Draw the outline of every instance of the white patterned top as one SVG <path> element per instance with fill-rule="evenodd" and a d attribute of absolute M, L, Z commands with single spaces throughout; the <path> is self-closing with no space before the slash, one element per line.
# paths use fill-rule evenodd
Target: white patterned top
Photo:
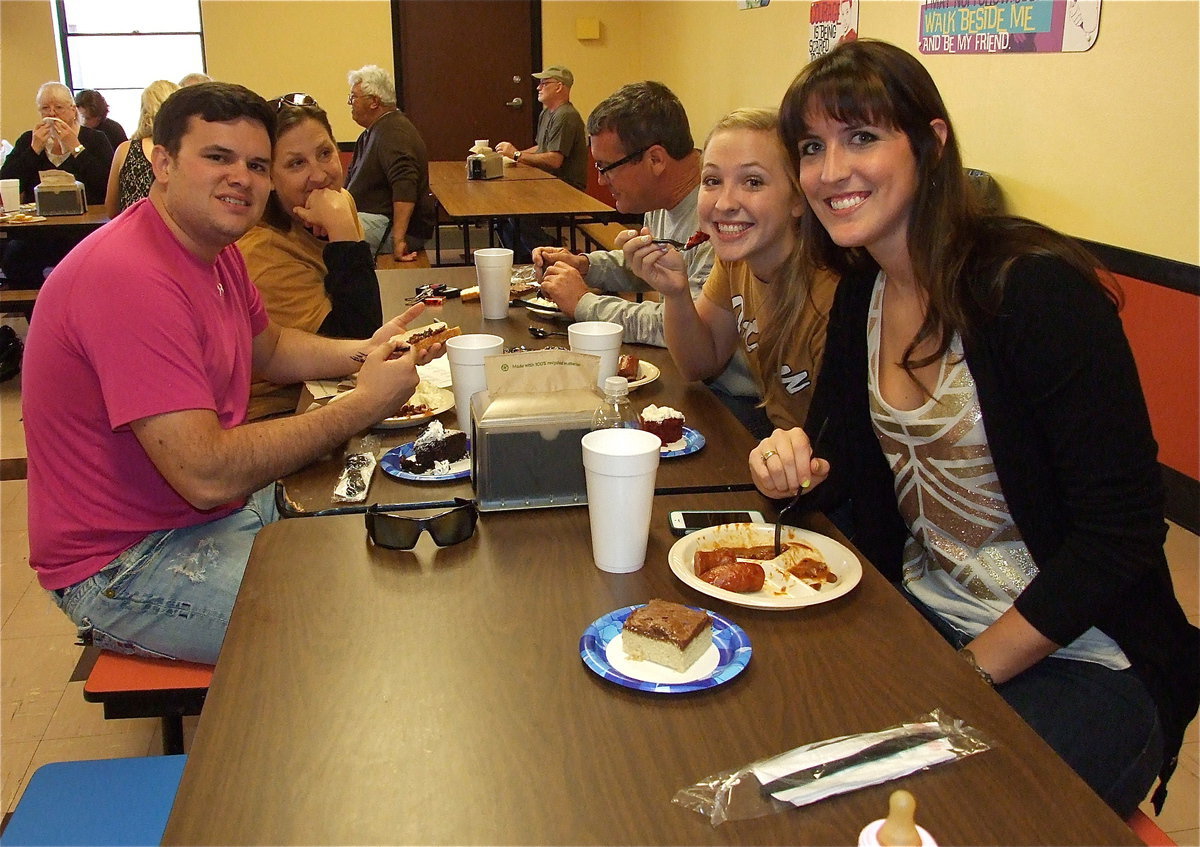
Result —
<path fill-rule="evenodd" d="M 879 349 L 885 275 L 881 272 L 875 283 L 868 319 L 869 388 L 872 423 L 895 479 L 895 489 L 900 511 L 911 533 L 903 554 L 903 581 L 907 590 L 955 627 L 973 637 L 992 625 L 1039 572 L 1010 514 L 994 466 L 974 382 L 957 335 L 944 357 L 934 396 L 916 410 L 895 409 L 884 401 L 879 390 Z M 1094 627 L 1055 653 L 1055 657 L 1091 661 L 1113 669 L 1127 669 L 1130 663 L 1113 640 Z"/>

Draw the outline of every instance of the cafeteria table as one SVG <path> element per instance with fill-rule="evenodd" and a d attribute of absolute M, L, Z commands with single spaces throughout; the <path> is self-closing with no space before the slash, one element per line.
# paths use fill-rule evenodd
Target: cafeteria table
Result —
<path fill-rule="evenodd" d="M 266 527 L 256 540 L 163 840 L 170 844 L 854 844 L 861 827 L 885 814 L 890 791 L 903 786 L 918 798 L 918 821 L 943 844 L 1139 844 L 1133 834 L 869 564 L 855 589 L 826 603 L 788 611 L 735 606 L 687 587 L 666 565 L 674 539 L 666 522 L 670 509 L 769 508 L 757 492 L 656 496 L 645 567 L 632 574 L 604 574 L 591 561 L 587 509 L 571 508 L 483 514 L 472 539 L 439 550 L 425 534 L 410 553 L 372 547 L 361 515 L 284 520 Z M 990 738 L 993 749 L 900 780 L 770 815 L 712 826 L 706 817 L 671 803 L 676 791 L 718 773 L 819 739 L 886 728 L 936 708 L 964 721 Z M 690 693 L 660 694 L 615 684 L 590 671 L 581 658 L 580 638 L 590 624 L 610 612 L 656 597 L 710 609 L 744 629 L 753 651 L 745 670 L 722 685 Z M 825 519 L 812 515 L 803 524 L 839 538 Z"/>
<path fill-rule="evenodd" d="M 494 220 L 501 217 L 558 217 L 567 219 L 570 228 L 572 250 L 576 249 L 576 225 L 580 223 L 607 222 L 617 213 L 615 209 L 557 178 L 544 178 L 538 169 L 525 166 L 505 166 L 505 177 L 488 180 L 468 180 L 463 162 L 430 162 L 430 189 L 447 216 L 462 228 L 464 235 L 464 253 L 470 257 L 469 224 L 486 220 L 489 231 L 489 244 L 494 243 Z"/>
<path fill-rule="evenodd" d="M 637 411 L 650 404 L 671 406 L 684 412 L 690 426 L 705 436 L 706 446 L 697 453 L 662 460 L 658 476 L 659 488 L 751 486 L 745 458 L 757 442 L 702 382 L 683 382 L 666 348 L 624 344 L 623 351 L 632 352 L 659 369 L 660 378 L 632 391 L 629 398 Z M 567 338 L 534 339 L 527 330 L 531 324 L 564 332 L 568 323 L 535 318 L 522 306 L 512 305 L 505 320 L 483 320 L 478 302 L 466 303 L 455 297 L 438 307 L 428 307 L 417 325 L 437 319 L 461 327 L 464 332 L 485 332 L 503 336 L 506 346 L 524 345 L 531 349 L 567 345 Z M 419 285 L 443 283 L 460 288 L 475 285 L 474 267 L 378 271 L 385 318 L 400 313 L 409 305 L 405 301 Z M 282 482 L 292 510 L 309 513 L 338 507 L 329 499 L 342 466 L 341 453 L 285 477 Z M 376 469 L 368 495 L 368 503 L 390 503 L 474 495 L 469 480 L 425 484 L 418 488 Z M 388 449 L 415 440 L 422 426 L 399 429 L 375 429 L 381 447 Z M 448 428 L 465 428 L 456 408 L 438 417 Z"/>
<path fill-rule="evenodd" d="M 77 215 L 66 215 L 46 216 L 44 220 L 25 223 L 7 222 L 0 220 L 0 241 L 10 238 L 21 238 L 33 241 L 45 236 L 69 235 L 75 237 L 77 241 L 107 222 L 109 218 L 103 205 L 89 207 L 85 213 Z M 29 210 L 27 214 L 36 214 Z"/>

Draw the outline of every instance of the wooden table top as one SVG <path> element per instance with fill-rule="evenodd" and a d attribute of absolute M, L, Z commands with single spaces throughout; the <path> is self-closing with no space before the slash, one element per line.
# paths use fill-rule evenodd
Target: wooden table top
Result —
<path fill-rule="evenodd" d="M 534 168 L 525 166 L 506 167 L 505 177 L 491 180 L 467 180 L 463 163 L 443 162 L 430 162 L 430 186 L 432 192 L 450 217 L 468 219 L 507 216 L 558 215 L 615 215 L 615 209 L 566 183 Z M 510 171 L 521 171 L 518 178 L 507 176 Z M 457 174 L 452 175 L 450 165 Z"/>
<path fill-rule="evenodd" d="M 689 425 L 703 434 L 708 444 L 696 454 L 661 460 L 656 483 L 659 488 L 750 484 L 746 458 L 756 443 L 752 436 L 701 382 L 685 383 L 680 377 L 667 349 L 642 345 L 625 345 L 623 349 L 660 368 L 660 378 L 631 392 L 630 400 L 637 411 L 648 405 L 666 405 L 684 411 Z M 531 349 L 567 345 L 567 338 L 534 339 L 527 330 L 530 324 L 564 332 L 567 324 L 536 319 L 523 307 L 511 306 L 506 321 L 483 320 L 478 302 L 465 303 L 453 298 L 440 307 L 426 309 L 427 320 L 443 320 L 468 332 L 487 332 L 505 337 L 506 346 L 524 345 Z M 475 269 L 471 267 L 379 271 L 384 316 L 396 315 L 407 307 L 404 301 L 419 285 L 444 282 L 457 288 L 475 285 Z M 392 503 L 474 496 L 470 480 L 443 482 L 412 482 L 395 479 L 377 468 L 368 496 L 368 503 Z M 335 507 L 329 498 L 341 467 L 341 455 L 312 465 L 282 480 L 291 503 L 306 513 Z M 382 447 L 387 449 L 415 440 L 422 426 L 376 431 Z M 457 409 L 438 417 L 446 426 L 463 429 Z"/>
<path fill-rule="evenodd" d="M 484 514 L 472 539 L 439 551 L 426 534 L 410 553 L 372 547 L 361 516 L 291 519 L 266 527 L 256 541 L 163 841 L 168 844 L 852 844 L 868 821 L 884 816 L 890 791 L 903 786 L 918 797 L 918 820 L 943 844 L 1139 844 L 1135 836 L 956 654 L 871 566 L 851 593 L 825 604 L 786 612 L 741 608 L 695 592 L 669 572 L 667 512 L 676 508 L 766 508 L 761 496 L 745 493 L 655 497 L 646 567 L 633 574 L 606 574 L 592 565 L 585 507 Z M 899 781 L 759 818 L 711 826 L 707 818 L 670 802 L 676 791 L 718 773 L 820 739 L 883 728 L 917 718 L 935 707 L 992 737 L 994 749 Z M 720 687 L 690 694 L 662 695 L 625 688 L 596 676 L 580 660 L 579 636 L 599 616 L 656 597 L 706 607 L 744 628 L 754 652 L 744 672 Z M 834 534 L 826 521 L 814 517 L 812 526 Z"/>
<path fill-rule="evenodd" d="M 464 181 L 466 177 L 466 167 L 465 160 L 458 161 L 437 161 L 429 162 L 429 176 L 431 186 L 439 184 Z M 503 173 L 501 180 L 526 180 L 557 179 L 555 175 L 530 165 L 506 164 Z"/>
<path fill-rule="evenodd" d="M 91 231 L 108 222 L 109 218 L 103 205 L 90 206 L 88 211 L 79 215 L 64 215 L 46 216 L 45 220 L 26 223 L 6 222 L 0 220 L 0 236 L 14 237 L 23 230 L 33 234 L 39 232 L 53 232 L 57 233 L 69 230 Z"/>

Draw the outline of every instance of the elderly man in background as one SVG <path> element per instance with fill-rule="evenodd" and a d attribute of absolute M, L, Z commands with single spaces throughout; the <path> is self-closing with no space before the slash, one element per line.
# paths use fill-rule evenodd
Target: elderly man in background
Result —
<path fill-rule="evenodd" d="M 574 79 L 571 70 L 556 64 L 532 76 L 538 80 L 537 97 L 543 108 L 539 117 L 534 146 L 521 150 L 508 141 L 499 142 L 494 149 L 521 165 L 529 165 L 551 173 L 581 191 L 586 190 L 587 144 L 583 120 L 569 98 Z M 538 246 L 557 244 L 537 223 L 528 219 L 512 217 L 499 221 L 497 229 L 501 242 L 514 250 L 514 262 L 522 264 L 532 261 L 531 251 Z"/>
<path fill-rule="evenodd" d="M 38 89 L 36 102 L 40 118 L 32 129 L 22 134 L 0 168 L 0 178 L 19 180 L 22 199 L 26 202 L 34 201 L 34 190 L 40 181 L 39 171 L 55 169 L 68 172 L 82 182 L 88 205 L 104 206 L 109 171 L 113 155 L 113 146 L 104 132 L 81 125 L 79 114 L 70 89 L 58 82 L 46 82 Z M 14 288 L 35 288 L 41 286 L 44 268 L 54 265 L 69 251 L 76 241 L 72 236 L 48 235 L 34 241 L 11 239 L 5 244 L 2 267 L 10 286 Z"/>
<path fill-rule="evenodd" d="M 397 106 L 394 81 L 387 71 L 374 64 L 349 72 L 350 93 L 347 101 L 355 122 L 365 129 L 358 138 L 348 172 L 346 188 L 354 198 L 367 241 L 374 254 L 391 251 L 397 261 L 413 261 L 433 232 L 436 221 L 436 208 L 429 190 L 428 159 L 425 143 L 417 129 Z"/>
<path fill-rule="evenodd" d="M 623 213 L 641 213 L 653 237 L 686 242 L 698 230 L 697 201 L 700 183 L 701 156 L 694 143 L 686 113 L 680 100 L 663 83 L 648 81 L 626 85 L 600 103 L 589 116 L 587 127 L 591 153 L 601 180 L 608 185 L 617 209 Z M 622 250 L 575 254 L 558 247 L 539 247 L 533 251 L 533 263 L 543 274 L 542 293 L 576 321 L 608 320 L 625 326 L 624 342 L 666 346 L 663 327 L 663 304 L 657 301 L 633 302 L 617 296 L 593 293 L 588 287 L 605 292 L 645 291 L 649 288 L 626 267 Z M 764 437 L 772 430 L 764 412 L 757 406 L 761 396 L 744 357 L 738 350 L 724 372 L 707 384 L 756 437 Z M 712 246 L 706 242 L 685 253 L 692 296 L 699 297 L 713 264 Z"/>

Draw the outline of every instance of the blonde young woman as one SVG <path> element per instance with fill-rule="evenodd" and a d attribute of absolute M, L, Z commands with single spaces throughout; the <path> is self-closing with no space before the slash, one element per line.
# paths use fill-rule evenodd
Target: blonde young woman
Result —
<path fill-rule="evenodd" d="M 114 217 L 140 199 L 148 196 L 154 180 L 153 172 L 150 164 L 150 154 L 153 148 L 153 126 L 154 118 L 162 104 L 179 86 L 172 82 L 158 79 L 142 91 L 138 124 L 130 140 L 118 145 L 110 168 L 105 206 L 109 218 Z"/>
<path fill-rule="evenodd" d="M 824 323 L 837 283 L 828 273 L 804 277 L 798 273 L 799 222 L 805 206 L 779 135 L 777 111 L 762 109 L 740 109 L 721 119 L 710 133 L 704 147 L 697 209 L 700 227 L 710 237 L 717 260 L 699 298 L 692 300 L 683 256 L 675 248 L 653 242 L 647 229 L 628 231 L 618 237 L 630 269 L 663 295 L 665 337 L 673 359 L 686 379 L 705 379 L 720 374 L 741 344 L 761 389 L 766 413 L 776 427 L 789 428 L 804 424 L 824 346 Z"/>

